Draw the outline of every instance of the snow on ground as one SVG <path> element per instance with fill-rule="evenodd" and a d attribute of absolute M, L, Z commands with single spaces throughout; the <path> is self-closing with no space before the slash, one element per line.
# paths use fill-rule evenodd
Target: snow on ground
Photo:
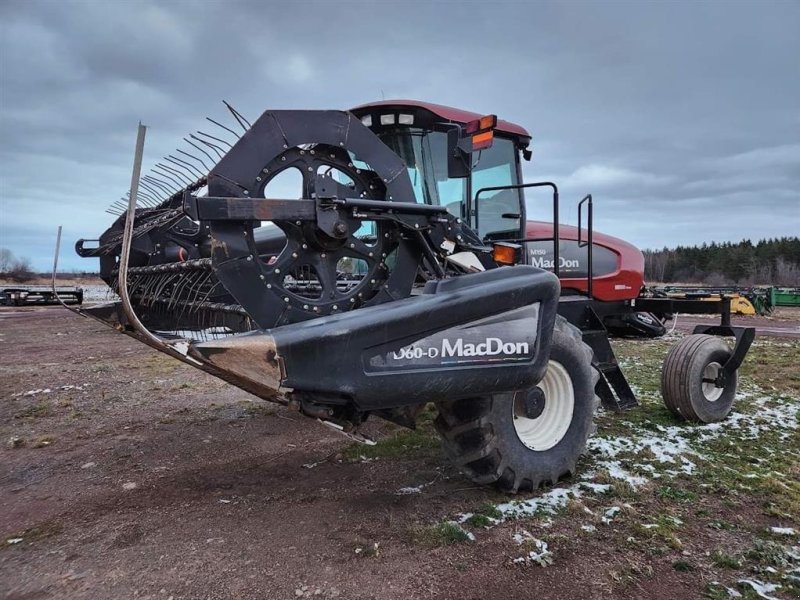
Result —
<path fill-rule="evenodd" d="M 748 579 L 742 579 L 737 582 L 748 586 L 755 592 L 758 597 L 767 600 L 781 600 L 774 596 L 770 595 L 781 587 L 780 585 L 761 582 L 756 580 Z"/>
<path fill-rule="evenodd" d="M 696 461 L 706 459 L 706 444 L 720 437 L 730 435 L 734 439 L 758 439 L 765 431 L 774 431 L 782 441 L 792 434 L 799 428 L 800 398 L 774 398 L 753 385 L 749 390 L 739 392 L 732 412 L 725 421 L 705 425 L 685 424 L 666 426 L 650 422 L 645 428 L 631 424 L 630 432 L 625 435 L 597 435 L 588 441 L 587 450 L 590 455 L 590 467 L 581 477 L 582 481 L 568 486 L 560 485 L 526 499 L 516 499 L 495 505 L 501 517 L 491 521 L 496 524 L 510 519 L 535 516 L 549 518 L 565 507 L 573 499 L 586 495 L 598 495 L 607 492 L 611 485 L 592 481 L 602 472 L 614 480 L 625 482 L 635 488 L 666 475 L 690 475 L 696 474 Z M 611 507 L 601 519 L 608 524 L 620 511 L 619 507 Z M 474 513 L 463 513 L 455 519 L 460 523 L 466 522 Z M 743 400 L 748 400 L 748 413 L 737 409 Z"/>
<path fill-rule="evenodd" d="M 84 303 L 99 303 L 116 301 L 120 299 L 109 287 L 103 284 L 94 284 L 81 286 L 84 292 Z"/>

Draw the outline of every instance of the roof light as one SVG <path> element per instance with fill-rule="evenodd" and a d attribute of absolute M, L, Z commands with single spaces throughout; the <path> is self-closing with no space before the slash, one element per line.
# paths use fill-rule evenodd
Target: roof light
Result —
<path fill-rule="evenodd" d="M 472 136 L 472 147 L 473 151 L 486 149 L 492 146 L 493 140 L 493 130 L 489 130 L 481 133 L 476 134 Z"/>
<path fill-rule="evenodd" d="M 496 128 L 497 123 L 497 115 L 487 115 L 473 121 L 469 122 L 465 125 L 465 133 L 470 134 Z"/>
<path fill-rule="evenodd" d="M 395 115 L 393 114 L 384 114 L 380 116 L 380 124 L 383 125 L 390 125 L 395 123 Z"/>
<path fill-rule="evenodd" d="M 414 121 L 414 114 L 398 114 L 398 123 L 402 125 L 413 125 Z"/>
<path fill-rule="evenodd" d="M 371 115 L 367 115 L 361 118 L 361 123 L 367 127 L 371 127 L 372 125 L 372 117 Z"/>

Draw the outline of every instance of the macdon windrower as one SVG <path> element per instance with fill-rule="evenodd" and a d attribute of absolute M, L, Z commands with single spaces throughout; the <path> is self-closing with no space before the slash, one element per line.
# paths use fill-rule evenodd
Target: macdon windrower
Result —
<path fill-rule="evenodd" d="M 419 411 L 430 402 L 439 411 L 435 423 L 448 455 L 471 480 L 512 492 L 533 489 L 572 473 L 594 427 L 592 419 L 600 401 L 607 409 L 626 410 L 638 404 L 609 344 L 609 328 L 645 335 L 663 334 L 662 316 L 678 312 L 720 314 L 721 324 L 700 326 L 673 346 L 664 362 L 661 380 L 664 402 L 677 418 L 701 422 L 719 421 L 729 414 L 737 387 L 737 371 L 754 338 L 754 329 L 730 326 L 729 299 L 714 301 L 654 297 L 643 288 L 643 255 L 629 243 L 592 231 L 593 199 L 589 194 L 577 203 L 578 226 L 560 224 L 558 187 L 552 182 L 522 183 L 521 162 L 531 159 L 530 135 L 523 127 L 497 118 L 418 101 L 396 100 L 363 105 L 347 111 L 269 110 L 251 123 L 230 105 L 231 127 L 210 119 L 215 135 L 199 131 L 184 139 L 187 146 L 162 159 L 147 176 L 140 175 L 145 129 L 140 125 L 130 193 L 109 209 L 118 219 L 96 240 L 78 240 L 77 254 L 100 259 L 100 275 L 122 300 L 75 310 L 266 400 L 283 403 L 358 438 L 360 425 L 371 415 L 413 428 Z M 525 192 L 529 200 L 552 212 L 551 221 L 527 221 Z M 290 175 L 296 186 L 287 193 Z"/>

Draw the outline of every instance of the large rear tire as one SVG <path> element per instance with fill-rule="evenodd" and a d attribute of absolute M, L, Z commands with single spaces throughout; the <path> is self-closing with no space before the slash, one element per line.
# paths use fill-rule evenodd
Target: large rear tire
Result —
<path fill-rule="evenodd" d="M 671 348 L 663 364 L 661 383 L 662 396 L 667 407 L 673 414 L 684 420 L 705 423 L 710 423 L 723 420 L 730 413 L 736 392 L 738 375 L 736 374 L 727 381 L 724 387 L 716 387 L 713 382 L 722 366 L 726 363 L 732 353 L 731 348 L 718 337 L 702 334 L 693 334 L 684 338 Z"/>
<path fill-rule="evenodd" d="M 591 367 L 593 352 L 582 340 L 581 332 L 559 316 L 555 324 L 548 368 L 541 382 L 529 390 L 437 403 L 439 414 L 435 423 L 447 452 L 455 464 L 472 480 L 483 485 L 492 484 L 507 492 L 527 491 L 548 483 L 553 484 L 562 477 L 574 472 L 576 463 L 594 429 L 593 416 L 600 401 L 593 391 L 599 374 Z"/>

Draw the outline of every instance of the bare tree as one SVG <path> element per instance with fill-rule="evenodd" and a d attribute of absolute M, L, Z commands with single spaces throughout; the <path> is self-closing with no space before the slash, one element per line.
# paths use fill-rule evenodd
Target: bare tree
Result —
<path fill-rule="evenodd" d="M 23 282 L 28 281 L 34 277 L 31 263 L 29 259 L 24 257 L 17 258 L 10 250 L 3 248 L 0 251 L 0 275 L 17 282 Z"/>
<path fill-rule="evenodd" d="M 9 249 L 5 248 L 0 248 L 0 274 L 6 274 L 9 270 L 13 264 L 15 260 L 15 256 Z"/>

